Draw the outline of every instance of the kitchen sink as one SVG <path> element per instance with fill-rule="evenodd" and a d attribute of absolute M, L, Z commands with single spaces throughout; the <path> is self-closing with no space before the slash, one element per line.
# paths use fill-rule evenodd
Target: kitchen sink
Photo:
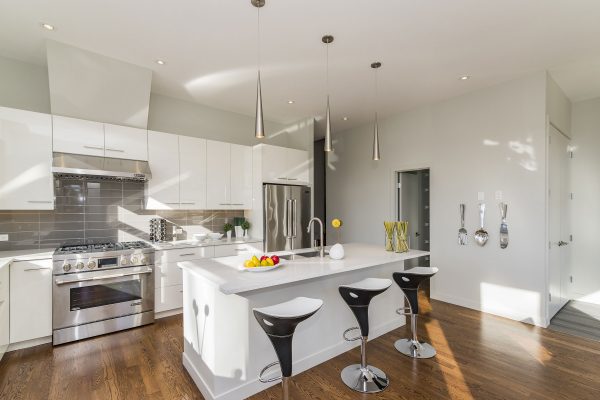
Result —
<path fill-rule="evenodd" d="M 308 252 L 299 253 L 295 254 L 281 255 L 278 257 L 281 259 L 290 260 L 294 260 L 308 258 L 319 257 L 319 251 L 310 251 Z M 325 255 L 327 255 L 329 251 L 325 251 Z"/>

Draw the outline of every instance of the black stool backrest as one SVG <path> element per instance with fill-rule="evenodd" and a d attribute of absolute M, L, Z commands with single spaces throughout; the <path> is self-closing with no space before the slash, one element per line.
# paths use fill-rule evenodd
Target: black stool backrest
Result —
<path fill-rule="evenodd" d="M 429 274 L 420 274 L 410 273 L 410 270 L 402 272 L 397 272 L 393 273 L 393 279 L 402 290 L 409 303 L 412 314 L 419 314 L 418 293 L 418 289 L 421 283 L 435 275 L 435 271 Z"/>
<path fill-rule="evenodd" d="M 368 306 L 373 298 L 388 289 L 387 287 L 380 290 L 364 290 L 350 287 L 340 286 L 339 289 L 339 293 L 351 309 L 355 316 L 359 324 L 361 331 L 361 335 L 364 337 L 368 337 L 369 332 L 368 311 Z"/>
<path fill-rule="evenodd" d="M 293 334 L 298 324 L 315 314 L 318 309 L 313 312 L 299 317 L 289 318 L 281 318 L 268 315 L 256 310 L 253 310 L 254 315 L 260 325 L 267 334 L 274 348 L 278 358 L 282 372 L 283 377 L 292 377 L 292 342 Z"/>

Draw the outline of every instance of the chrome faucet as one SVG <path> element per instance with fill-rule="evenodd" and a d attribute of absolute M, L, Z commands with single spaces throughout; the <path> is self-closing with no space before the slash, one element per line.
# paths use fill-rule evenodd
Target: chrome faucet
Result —
<path fill-rule="evenodd" d="M 307 229 L 307 233 L 311 233 L 311 228 L 313 225 L 314 221 L 317 221 L 320 225 L 320 245 L 319 254 L 321 258 L 324 258 L 325 254 L 324 249 L 324 244 L 323 233 L 324 235 L 323 228 L 323 222 L 318 218 L 314 217 L 309 221 Z"/>

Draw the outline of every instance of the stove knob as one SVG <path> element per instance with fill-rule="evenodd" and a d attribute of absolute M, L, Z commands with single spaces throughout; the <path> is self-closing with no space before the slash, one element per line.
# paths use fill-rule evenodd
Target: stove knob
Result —
<path fill-rule="evenodd" d="M 139 261 L 138 256 L 134 255 L 132 255 L 131 258 L 131 263 L 133 264 L 137 264 Z"/>
<path fill-rule="evenodd" d="M 83 262 L 79 262 L 76 264 L 76 268 L 79 270 L 84 268 L 84 264 Z"/>
<path fill-rule="evenodd" d="M 89 269 L 91 269 L 95 268 L 96 264 L 94 261 L 90 260 L 87 265 Z"/>
<path fill-rule="evenodd" d="M 147 257 L 146 256 L 142 256 L 140 260 L 141 265 L 142 264 L 146 264 L 148 261 Z"/>
<path fill-rule="evenodd" d="M 126 257 L 122 257 L 121 261 L 121 265 L 126 265 L 130 262 L 129 261 Z"/>
<path fill-rule="evenodd" d="M 63 266 L 63 271 L 67 272 L 71 270 L 71 264 L 67 263 L 64 263 Z"/>

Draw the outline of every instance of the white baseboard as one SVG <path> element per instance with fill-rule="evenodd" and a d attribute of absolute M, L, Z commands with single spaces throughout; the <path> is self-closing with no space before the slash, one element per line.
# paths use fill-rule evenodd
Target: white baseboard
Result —
<path fill-rule="evenodd" d="M 48 336 L 46 337 L 38 338 L 30 340 L 19 342 L 9 344 L 7 351 L 8 352 L 36 346 L 52 342 L 52 336 Z"/>
<path fill-rule="evenodd" d="M 237 400 L 249 397 L 279 383 L 280 382 L 274 382 L 267 384 L 259 382 L 257 377 L 227 392 L 215 396 L 206 384 L 198 371 L 184 352 L 182 358 L 183 364 L 197 386 L 206 400 Z M 343 340 L 335 344 L 294 362 L 293 366 L 294 376 L 320 364 L 350 350 L 355 347 L 359 346 L 361 342 L 347 342 Z M 370 332 L 369 340 L 372 340 L 395 329 L 399 328 L 405 325 L 405 318 L 401 318 L 375 327 L 371 327 Z"/>
<path fill-rule="evenodd" d="M 548 324 L 545 317 L 537 316 L 532 319 L 531 315 L 524 315 L 509 309 L 503 309 L 499 308 L 494 310 L 486 309 L 482 309 L 481 304 L 472 300 L 458 297 L 442 293 L 431 293 L 431 297 L 432 299 L 448 303 L 479 311 L 494 315 L 529 324 L 546 328 Z"/>
<path fill-rule="evenodd" d="M 177 308 L 179 309 L 168 310 L 156 313 L 155 314 L 155 319 L 159 319 L 172 316 L 175 315 L 182 314 L 183 312 L 183 308 Z"/>

